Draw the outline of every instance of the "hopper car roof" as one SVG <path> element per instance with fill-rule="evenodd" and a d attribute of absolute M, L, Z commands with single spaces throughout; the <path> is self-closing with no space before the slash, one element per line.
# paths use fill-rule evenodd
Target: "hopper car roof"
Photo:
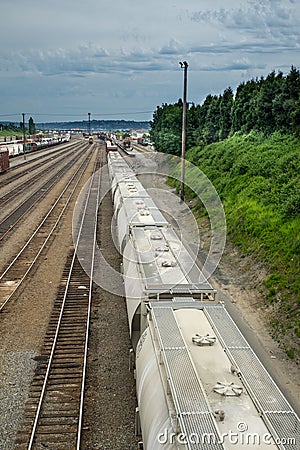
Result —
<path fill-rule="evenodd" d="M 144 283 L 144 288 L 149 298 L 166 293 L 169 295 L 187 295 L 202 296 L 204 292 L 209 298 L 215 298 L 215 291 L 204 277 L 200 269 L 195 263 L 194 259 L 178 237 L 174 230 L 170 227 L 156 227 L 146 226 L 144 227 L 133 227 L 131 230 L 131 238 L 127 245 L 132 246 L 134 254 L 135 262 L 138 266 Z M 127 253 L 125 248 L 124 258 L 126 258 Z"/>

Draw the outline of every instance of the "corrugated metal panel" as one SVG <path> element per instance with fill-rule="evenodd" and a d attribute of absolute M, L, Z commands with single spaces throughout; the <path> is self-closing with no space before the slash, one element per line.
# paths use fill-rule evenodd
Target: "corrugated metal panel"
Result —
<path fill-rule="evenodd" d="M 258 409 L 261 413 L 271 433 L 275 439 L 278 438 L 281 442 L 279 448 L 294 450 L 298 449 L 300 444 L 300 423 L 299 419 L 286 399 L 257 357 L 254 352 L 240 332 L 225 309 L 221 307 L 211 305 L 207 305 L 204 309 L 205 313 L 219 338 L 223 343 L 227 353 L 241 374 L 241 378 L 249 388 L 249 392 Z"/>
<path fill-rule="evenodd" d="M 186 447 L 192 450 L 196 449 L 215 450 L 224 449 L 224 446 L 220 443 L 220 439 L 213 415 L 209 407 L 203 388 L 195 370 L 177 324 L 172 307 L 158 308 L 152 302 L 151 309 L 153 322 L 156 330 L 162 356 L 166 370 L 170 388 L 178 419 L 183 435 L 191 437 L 192 435 L 199 438 L 208 435 L 213 436 L 209 443 L 201 443 L 193 442 L 188 438 L 186 442 Z"/>

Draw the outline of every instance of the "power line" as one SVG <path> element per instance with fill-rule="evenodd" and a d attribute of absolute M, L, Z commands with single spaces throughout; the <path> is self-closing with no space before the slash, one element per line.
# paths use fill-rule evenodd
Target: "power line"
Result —
<path fill-rule="evenodd" d="M 147 114 L 155 112 L 152 110 L 150 111 L 143 111 L 129 112 L 111 113 L 94 113 L 93 116 L 105 116 L 109 115 L 112 116 L 119 115 L 123 115 L 142 114 Z"/>
<path fill-rule="evenodd" d="M 10 114 L 0 114 L 0 117 L 4 117 L 17 116 L 21 115 L 21 113 L 12 113 Z"/>
<path fill-rule="evenodd" d="M 107 113 L 92 113 L 92 114 L 94 118 L 100 116 L 115 116 L 124 115 L 145 114 L 149 114 L 154 112 L 154 110 L 151 110 L 147 111 L 137 111 L 129 112 Z M 58 113 L 44 113 L 30 112 L 26 112 L 26 115 L 41 116 L 54 116 L 59 117 L 57 116 L 70 117 L 82 117 L 86 115 L 86 112 L 80 114 Z M 0 114 L 0 117 L 6 117 L 19 116 L 23 113 L 10 113 L 6 114 Z"/>

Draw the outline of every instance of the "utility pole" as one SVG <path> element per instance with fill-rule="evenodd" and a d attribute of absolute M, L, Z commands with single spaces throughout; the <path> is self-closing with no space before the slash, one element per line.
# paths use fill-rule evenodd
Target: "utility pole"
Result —
<path fill-rule="evenodd" d="M 23 148 L 24 160 L 26 160 L 26 139 L 25 122 L 25 113 L 22 113 L 23 132 Z"/>
<path fill-rule="evenodd" d="M 88 113 L 88 131 L 89 137 L 91 134 L 91 124 L 90 119 L 91 113 Z"/>
<path fill-rule="evenodd" d="M 183 104 L 182 127 L 182 143 L 181 166 L 181 181 L 180 198 L 183 203 L 184 199 L 184 190 L 185 168 L 185 161 L 186 139 L 186 122 L 187 100 L 187 71 L 188 65 L 187 61 L 182 61 L 184 62 L 179 62 L 180 66 L 184 69 L 184 73 L 183 96 Z"/>

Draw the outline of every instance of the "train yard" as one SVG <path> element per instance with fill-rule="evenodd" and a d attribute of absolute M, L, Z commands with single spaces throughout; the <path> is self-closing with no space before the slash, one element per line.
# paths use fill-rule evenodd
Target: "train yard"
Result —
<path fill-rule="evenodd" d="M 29 214 L 25 214 L 12 231 L 3 238 L 1 252 L 1 335 L 0 370 L 2 383 L 0 392 L 1 402 L 0 448 L 37 448 L 50 442 L 56 441 L 57 448 L 75 448 L 78 432 L 73 421 L 78 422 L 77 429 L 80 430 L 82 415 L 82 396 L 85 377 L 82 373 L 86 368 L 87 342 L 79 343 L 80 338 L 85 340 L 84 330 L 87 325 L 89 310 L 86 300 L 91 298 L 90 281 L 85 273 L 79 270 L 75 261 L 67 267 L 72 260 L 72 239 L 71 226 L 74 203 L 83 185 L 95 171 L 100 164 L 98 148 L 87 144 L 82 145 L 82 141 L 75 146 L 75 153 L 79 159 L 74 161 L 72 168 L 65 169 L 65 174 L 54 175 L 54 167 L 48 171 L 58 178 L 52 187 L 47 190 L 47 195 L 37 199 Z M 118 407 L 122 420 L 114 413 L 120 427 L 119 448 L 124 448 L 124 442 L 134 442 L 134 386 L 131 374 L 128 373 L 126 405 L 122 408 Z M 65 436 L 69 443 L 69 447 L 63 445 L 55 433 L 51 435 L 49 426 L 55 419 L 53 404 L 49 406 L 49 395 L 55 404 L 60 396 L 65 407 L 66 399 L 62 393 L 69 390 L 69 399 L 74 398 L 77 410 L 71 405 L 73 412 L 72 418 L 65 410 L 65 421 L 69 419 L 70 426 L 64 421 Z M 82 317 L 80 331 L 74 310 L 70 315 L 68 303 L 78 301 L 78 294 L 86 303 L 76 310 Z M 51 369 L 45 368 L 45 363 L 52 351 L 50 344 L 58 341 L 53 352 Z M 57 170 L 66 164 L 70 156 L 63 157 L 63 152 L 60 152 L 61 164 L 56 160 L 54 165 Z M 68 363 L 65 347 L 61 349 L 62 341 L 69 349 L 69 356 L 74 363 Z M 104 405 L 113 403 L 107 399 L 101 405 L 103 415 L 106 409 Z M 47 389 L 55 384 L 53 376 L 56 381 L 55 389 L 49 394 Z M 62 386 L 58 379 L 65 379 L 69 386 Z M 76 375 L 80 378 L 79 386 L 74 388 Z M 70 347 L 74 348 L 76 342 L 76 355 L 70 353 Z M 36 186 L 28 189 L 28 195 L 36 190 Z M 111 437 L 108 422 L 105 433 Z M 56 414 L 62 422 L 62 410 Z M 58 317 L 61 313 L 62 324 L 58 325 Z M 126 380 L 127 364 L 123 361 Z M 48 373 L 50 380 L 45 381 L 44 375 Z M 126 361 L 128 348 L 123 351 Z M 66 342 L 66 328 L 70 340 Z M 101 440 L 99 440 L 96 448 L 101 448 Z M 14 170 L 5 176 L 14 176 Z M 77 361 L 82 358 L 82 368 Z M 66 316 L 73 325 L 66 323 Z M 97 388 L 101 389 L 101 383 L 97 382 Z M 55 339 L 56 329 L 60 329 Z M 46 412 L 46 404 L 51 411 Z M 89 396 L 87 391 L 86 398 L 88 403 Z M 123 323 L 124 333 L 127 328 Z M 95 340 L 92 332 L 91 341 Z M 88 427 L 84 425 L 85 434 Z M 102 365 L 105 371 L 105 360 Z M 16 390 L 20 391 L 16 398 Z M 82 314 L 85 307 L 86 314 Z M 78 290 L 78 285 L 83 287 Z"/>
<path fill-rule="evenodd" d="M 0 271 L 0 327 L 1 333 L 0 358 L 0 449 L 88 449 L 119 450 L 143 448 L 149 450 L 163 448 L 228 448 L 218 441 L 214 446 L 175 441 L 172 433 L 189 430 L 192 434 L 213 432 L 217 438 L 239 421 L 251 426 L 252 431 L 270 434 L 271 448 L 295 449 L 294 443 L 276 447 L 275 437 L 299 437 L 299 422 L 292 408 L 261 366 L 252 350 L 227 315 L 222 304 L 216 303 L 216 292 L 208 282 L 195 283 L 195 279 L 201 280 L 201 274 L 184 249 L 179 251 L 180 244 L 173 230 L 133 175 L 132 169 L 112 153 L 108 157 L 109 178 L 112 184 L 112 195 L 104 195 L 107 188 L 102 180 L 107 159 L 104 144 L 94 140 L 90 142 L 80 140 L 40 160 L 27 162 L 1 176 L 0 194 L 3 206 L 0 215 L 1 266 Z M 124 285 L 121 277 L 109 279 L 110 289 L 92 283 L 96 263 L 95 242 L 116 273 L 123 267 Z M 224 393 L 206 393 L 212 382 L 211 352 L 219 353 L 216 357 L 222 367 L 214 369 L 219 376 L 230 380 L 229 384 L 219 383 L 220 390 L 235 386 L 226 407 L 234 415 L 223 420 Z M 195 349 L 187 346 L 191 326 L 201 348 L 196 319 L 207 332 L 202 353 L 208 372 L 202 371 Z M 80 220 L 73 224 L 80 191 L 84 192 Z M 147 296 L 142 299 L 138 274 L 143 273 Z M 190 273 L 181 284 L 181 260 Z M 155 257 L 156 270 L 148 260 L 152 246 Z M 130 367 L 135 369 L 136 380 L 128 368 L 128 356 L 131 347 Z M 197 393 L 195 403 L 186 402 L 192 391 Z M 112 236 L 112 222 L 117 226 L 117 236 Z M 156 394 L 148 391 L 154 380 Z M 233 368 L 229 374 L 223 369 L 227 364 Z M 161 359 L 156 371 L 155 354 Z M 214 334 L 213 343 L 208 340 L 208 333 Z M 129 180 L 126 187 L 119 174 Z M 139 258 L 143 261 L 141 268 L 136 269 Z M 165 285 L 157 289 L 157 279 Z M 217 341 L 215 351 L 209 348 Z M 130 230 L 122 224 L 130 222 Z M 123 292 L 123 298 L 114 292 Z M 178 367 L 177 358 L 182 362 Z"/>

